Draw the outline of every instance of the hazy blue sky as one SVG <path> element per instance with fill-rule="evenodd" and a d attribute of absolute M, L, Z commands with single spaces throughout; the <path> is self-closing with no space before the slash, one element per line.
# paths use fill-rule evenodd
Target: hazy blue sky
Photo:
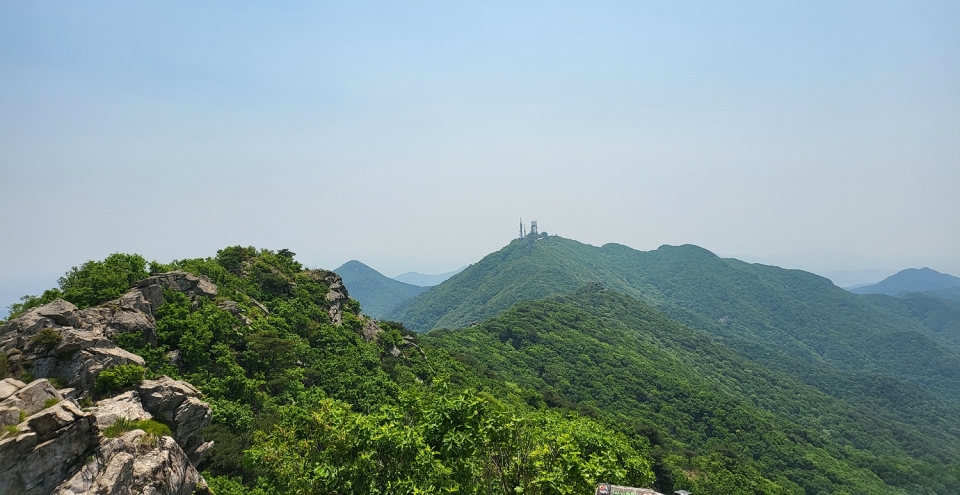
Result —
<path fill-rule="evenodd" d="M 926 266 L 960 275 L 960 2 L 898 2 L 369 2 L 269 4 L 265 2 L 0 2 L 0 305 L 51 285 L 68 267 L 121 250 L 160 260 L 211 255 L 222 246 L 238 244 L 291 249 L 307 265 L 331 268 L 357 258 L 389 275 L 413 270 L 437 273 L 457 268 L 505 245 L 517 233 L 518 216 L 538 220 L 542 230 L 597 245 L 616 241 L 645 251 L 666 244 L 696 243 L 722 255 L 827 273 Z"/>

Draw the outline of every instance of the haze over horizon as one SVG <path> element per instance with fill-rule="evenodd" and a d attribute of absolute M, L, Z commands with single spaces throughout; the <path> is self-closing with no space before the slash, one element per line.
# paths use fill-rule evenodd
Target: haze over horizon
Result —
<path fill-rule="evenodd" d="M 646 251 L 664 244 L 696 244 L 725 257 L 814 271 L 843 286 L 876 281 L 901 269 L 925 267 L 960 276 L 960 29 L 960 3 L 943 1 L 776 4 L 633 4 L 390 3 L 256 4 L 0 3 L 0 230 L 0 314 L 21 295 L 49 288 L 69 267 L 116 252 L 135 252 L 159 261 L 211 255 L 228 244 L 292 250 L 305 265 L 332 269 L 354 258 L 386 274 L 447 272 L 476 261 L 515 238 L 518 216 L 539 221 L 542 230 L 595 245 L 615 242 Z"/>

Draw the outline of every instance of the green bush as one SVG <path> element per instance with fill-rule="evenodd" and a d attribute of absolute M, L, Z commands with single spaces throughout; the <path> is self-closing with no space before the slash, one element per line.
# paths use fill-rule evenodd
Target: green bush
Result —
<path fill-rule="evenodd" d="M 42 329 L 31 339 L 33 343 L 42 346 L 48 350 L 57 346 L 62 340 L 61 334 L 52 328 L 47 327 Z"/>
<path fill-rule="evenodd" d="M 81 308 L 90 307 L 120 297 L 132 284 L 149 276 L 146 260 L 141 255 L 116 253 L 109 256 L 102 262 L 94 261 L 89 261 L 83 264 L 80 268 L 74 267 L 58 280 L 64 298 Z"/>
<path fill-rule="evenodd" d="M 44 409 L 51 407 L 55 405 L 60 402 L 60 400 L 54 397 L 51 398 L 45 401 L 44 405 Z"/>
<path fill-rule="evenodd" d="M 95 389 L 101 393 L 121 390 L 130 387 L 135 386 L 140 384 L 144 378 L 145 370 L 142 366 L 132 364 L 113 366 L 101 372 L 98 376 L 95 383 Z"/>
<path fill-rule="evenodd" d="M 0 353 L 0 379 L 4 379 L 10 376 L 10 367 L 8 359 L 5 354 Z"/>

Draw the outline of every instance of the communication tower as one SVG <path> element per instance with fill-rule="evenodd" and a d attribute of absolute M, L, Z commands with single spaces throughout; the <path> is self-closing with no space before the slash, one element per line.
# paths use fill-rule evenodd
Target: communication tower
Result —
<path fill-rule="evenodd" d="M 531 221 L 530 234 L 530 235 L 535 238 L 539 236 L 538 231 L 537 221 L 533 220 L 535 221 Z"/>

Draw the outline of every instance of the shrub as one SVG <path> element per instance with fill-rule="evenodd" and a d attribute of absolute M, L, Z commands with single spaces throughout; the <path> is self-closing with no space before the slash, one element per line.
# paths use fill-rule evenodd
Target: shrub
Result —
<path fill-rule="evenodd" d="M 10 367 L 8 359 L 5 354 L 0 353 L 0 379 L 4 379 L 10 376 Z"/>
<path fill-rule="evenodd" d="M 40 330 L 31 340 L 35 344 L 43 347 L 48 350 L 59 345 L 63 338 L 60 333 L 53 329 L 48 327 L 47 327 Z"/>
<path fill-rule="evenodd" d="M 51 407 L 59 403 L 59 399 L 53 397 L 45 401 L 44 405 L 44 409 Z"/>
<path fill-rule="evenodd" d="M 98 376 L 95 383 L 95 389 L 101 393 L 121 390 L 125 388 L 135 386 L 140 384 L 144 378 L 145 368 L 135 364 L 126 364 L 112 367 L 101 372 Z"/>

